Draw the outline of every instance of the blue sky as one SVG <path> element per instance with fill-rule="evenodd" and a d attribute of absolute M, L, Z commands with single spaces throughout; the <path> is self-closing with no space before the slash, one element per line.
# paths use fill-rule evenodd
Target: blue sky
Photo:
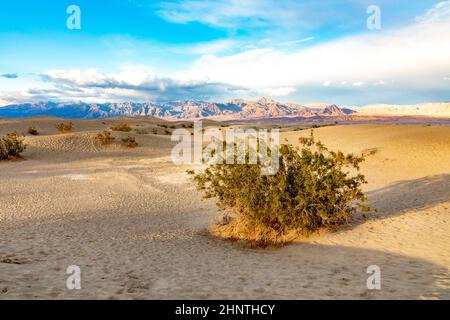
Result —
<path fill-rule="evenodd" d="M 328 1 L 224 0 L 176 0 L 171 1 L 129 0 L 94 1 L 90 0 L 17 0 L 2 1 L 0 15 L 0 105 L 47 100 L 82 100 L 90 102 L 195 99 L 221 101 L 233 98 L 255 98 L 266 96 L 279 100 L 302 103 L 331 102 L 343 105 L 378 103 L 413 103 L 450 100 L 450 1 L 394 1 L 332 0 Z M 69 16 L 65 10 L 71 5 L 77 5 L 81 11 L 81 30 L 69 30 L 65 24 Z M 369 30 L 366 20 L 372 15 L 366 12 L 369 5 L 379 6 L 381 14 L 381 29 Z"/>

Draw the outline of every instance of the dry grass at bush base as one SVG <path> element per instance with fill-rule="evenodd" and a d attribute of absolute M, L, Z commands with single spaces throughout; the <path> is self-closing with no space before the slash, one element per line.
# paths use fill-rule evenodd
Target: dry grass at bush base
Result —
<path fill-rule="evenodd" d="M 275 247 L 273 248 L 281 247 L 290 243 L 299 238 L 302 234 L 294 229 L 284 233 L 278 232 L 271 228 L 265 227 L 261 225 L 257 226 L 241 218 L 237 218 L 226 224 L 217 224 L 212 226 L 209 231 L 210 235 L 223 240 L 236 242 L 246 248 L 264 248 Z"/>

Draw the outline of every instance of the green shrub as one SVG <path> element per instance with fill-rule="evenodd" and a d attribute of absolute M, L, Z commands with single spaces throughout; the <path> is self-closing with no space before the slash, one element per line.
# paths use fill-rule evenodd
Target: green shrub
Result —
<path fill-rule="evenodd" d="M 34 127 L 29 127 L 27 130 L 27 132 L 28 134 L 36 136 L 40 134 L 39 133 Z"/>
<path fill-rule="evenodd" d="M 112 132 L 107 131 L 103 131 L 103 132 L 98 134 L 96 138 L 102 145 L 108 145 L 112 143 L 115 139 L 114 135 L 113 137 L 111 133 Z"/>
<path fill-rule="evenodd" d="M 155 135 L 158 134 L 158 130 L 156 129 L 152 129 L 152 133 Z"/>
<path fill-rule="evenodd" d="M 358 208 L 369 209 L 362 204 L 366 199 L 361 189 L 362 184 L 366 183 L 364 175 L 358 173 L 360 163 L 364 161 L 364 157 L 328 150 L 320 141 L 316 141 L 312 133 L 309 138 L 300 138 L 301 148 L 296 148 L 291 145 L 281 145 L 279 152 L 279 170 L 274 176 L 261 175 L 261 164 L 223 164 L 211 165 L 203 172 L 193 175 L 198 188 L 204 192 L 206 198 L 215 197 L 218 201 L 219 206 L 232 212 L 234 217 L 229 224 L 215 226 L 212 230 L 214 234 L 228 239 L 241 240 L 256 246 L 278 245 L 288 242 L 301 235 L 307 235 L 321 228 L 329 227 L 334 228 L 347 222 Z M 350 175 L 349 170 L 353 170 L 354 174 Z"/>
<path fill-rule="evenodd" d="M 21 157 L 21 153 L 26 150 L 26 146 L 24 142 L 24 138 L 20 136 L 16 133 L 9 133 L 0 139 L 0 160 L 6 160 L 12 157 Z"/>
<path fill-rule="evenodd" d="M 55 126 L 60 133 L 68 133 L 73 131 L 73 124 L 72 122 L 68 123 L 70 124 L 60 123 L 56 125 Z"/>
<path fill-rule="evenodd" d="M 112 130 L 115 131 L 127 132 L 130 132 L 132 129 L 129 124 L 123 123 L 122 124 L 118 124 L 109 128 Z"/>
<path fill-rule="evenodd" d="M 171 131 L 166 129 L 165 131 L 164 129 L 164 134 L 169 135 L 172 133 Z"/>
<path fill-rule="evenodd" d="M 138 144 L 135 139 L 135 138 L 131 136 L 128 136 L 122 139 L 122 143 L 127 147 L 130 148 L 134 148 L 138 146 Z"/>

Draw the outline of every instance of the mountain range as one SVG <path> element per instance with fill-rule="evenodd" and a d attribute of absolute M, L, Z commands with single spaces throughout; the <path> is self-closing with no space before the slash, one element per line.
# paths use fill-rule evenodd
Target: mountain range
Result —
<path fill-rule="evenodd" d="M 213 118 L 218 120 L 249 119 L 260 119 L 290 117 L 319 117 L 342 116 L 352 111 L 342 109 L 334 105 L 312 106 L 306 106 L 290 103 L 282 103 L 266 98 L 256 100 L 246 100 L 238 99 L 229 101 L 225 103 L 218 103 L 192 100 L 157 103 L 150 102 L 142 103 L 125 102 L 121 103 L 106 103 L 102 104 L 78 102 L 70 103 L 40 102 L 5 106 L 0 108 L 0 117 L 17 118 L 36 116 L 52 116 L 77 119 L 86 118 L 102 118 L 118 116 L 149 116 L 161 118 L 168 120 L 184 120 L 204 118 Z"/>
<path fill-rule="evenodd" d="M 333 104 L 311 105 L 303 105 L 291 103 L 281 103 L 265 97 L 258 100 L 249 100 L 237 99 L 222 103 L 218 103 L 192 100 L 155 103 L 151 102 L 139 103 L 130 102 L 116 103 L 90 103 L 80 102 L 66 103 L 46 102 L 19 104 L 0 107 L 0 118 L 19 118 L 35 116 L 52 116 L 64 118 L 80 119 L 93 118 L 91 119 L 121 116 L 147 116 L 156 117 L 168 120 L 189 120 L 207 118 L 218 120 L 247 120 L 289 118 L 316 118 L 345 117 L 349 115 L 366 115 L 370 114 L 391 115 L 409 115 L 442 116 L 450 117 L 450 103 L 434 103 L 410 106 L 382 105 L 374 105 L 362 107 L 339 107 Z"/>

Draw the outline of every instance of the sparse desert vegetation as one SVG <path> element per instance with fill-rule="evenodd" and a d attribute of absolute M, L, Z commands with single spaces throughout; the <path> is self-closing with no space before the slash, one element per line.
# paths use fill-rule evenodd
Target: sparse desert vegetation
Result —
<path fill-rule="evenodd" d="M 12 133 L 7 133 L 4 137 L 0 138 L 0 160 L 7 160 L 11 158 L 17 158 L 21 157 L 21 153 L 25 151 L 26 147 L 24 142 L 24 138 L 18 135 L 18 134 L 14 132 Z"/>
<path fill-rule="evenodd" d="M 349 175 L 348 170 L 359 171 L 359 165 L 364 161 L 364 157 L 329 150 L 311 134 L 310 138 L 300 138 L 301 148 L 296 148 L 289 144 L 283 145 L 280 149 L 280 168 L 274 176 L 261 175 L 261 165 L 219 164 L 208 167 L 204 172 L 194 175 L 194 179 L 199 189 L 204 191 L 206 198 L 216 197 L 221 208 L 232 211 L 233 219 L 228 223 L 214 227 L 213 232 L 225 238 L 244 241 L 256 246 L 279 245 L 294 239 L 300 235 L 306 235 L 323 228 L 334 228 L 347 222 L 357 208 L 368 209 L 363 203 L 366 199 L 360 187 L 367 182 L 362 174 Z M 247 159 L 250 154 L 247 149 Z"/>
<path fill-rule="evenodd" d="M 26 299 L 32 295 L 39 299 L 113 298 L 120 299 L 212 298 L 225 299 L 239 295 L 246 299 L 263 299 L 275 297 L 290 299 L 322 298 L 351 299 L 379 298 L 386 299 L 447 298 L 448 292 L 445 281 L 448 273 L 448 213 L 450 194 L 450 127 L 443 126 L 367 124 L 326 127 L 313 130 L 315 141 L 319 140 L 330 150 L 368 156 L 359 166 L 368 183 L 360 186 L 369 199 L 363 205 L 378 208 L 378 212 L 358 210 L 347 223 L 336 215 L 317 217 L 320 207 L 311 212 L 312 227 L 326 223 L 340 232 L 329 232 L 326 226 L 282 249 L 262 248 L 266 245 L 287 243 L 297 236 L 297 230 L 281 232 L 289 220 L 300 215 L 295 203 L 315 189 L 320 203 L 334 199 L 325 186 L 322 191 L 311 179 L 308 193 L 294 197 L 300 186 L 296 179 L 314 176 L 307 171 L 298 173 L 292 166 L 307 160 L 289 159 L 280 176 L 260 177 L 260 171 L 231 169 L 225 172 L 245 173 L 242 178 L 243 185 L 231 185 L 230 193 L 237 194 L 237 202 L 247 199 L 239 191 L 249 190 L 256 198 L 247 200 L 254 205 L 242 213 L 227 205 L 223 211 L 216 205 L 217 199 L 203 200 L 203 192 L 198 192 L 186 170 L 191 169 L 201 172 L 197 165 L 175 165 L 170 159 L 173 144 L 157 120 L 138 117 L 130 119 L 72 120 L 76 129 L 72 135 L 56 135 L 55 124 L 63 121 L 50 118 L 0 119 L 0 137 L 16 130 L 26 133 L 28 126 L 35 126 L 41 132 L 38 137 L 25 137 L 27 161 L 1 161 L 0 166 L 0 237 L 3 253 L 0 257 L 0 267 L 6 270 L 8 284 L 0 285 L 0 297 L 7 299 Z M 280 142 L 303 150 L 318 151 L 316 146 L 306 147 L 299 142 L 299 137 L 309 138 L 309 130 L 292 131 L 307 124 L 291 123 L 280 132 Z M 68 264 L 91 265 L 84 273 L 81 291 L 67 290 L 62 276 Z M 372 263 L 381 265 L 383 278 L 383 290 L 366 293 L 367 266 Z M 249 229 L 248 219 L 239 219 L 240 215 L 250 216 L 255 212 L 268 212 L 257 216 L 264 220 L 281 221 L 280 225 Z M 155 129 L 159 135 L 113 132 L 108 127 L 126 121 L 132 128 Z M 103 147 L 95 137 L 106 129 L 116 139 L 109 147 Z M 136 149 L 127 149 L 120 140 L 129 135 L 135 137 L 139 145 Z M 236 239 L 241 236 L 265 241 L 224 242 L 217 237 Z M 350 164 L 348 179 L 358 174 Z M 177 286 L 167 286 L 165 282 L 155 283 L 155 279 L 164 279 Z M 222 266 L 220 278 L 214 273 L 216 265 Z M 243 245 L 258 246 L 255 250 L 247 250 Z M 71 251 L 70 260 L 59 260 Z M 279 124 L 267 123 L 266 128 L 273 128 Z M 29 274 L 40 274 L 38 278 L 28 278 Z M 333 223 L 333 219 L 343 221 L 344 225 Z M 324 175 L 318 182 L 326 186 Z M 45 248 L 33 253 L 29 248 Z M 244 123 L 231 126 L 246 128 Z M 105 279 L 98 281 L 100 275 L 105 275 Z M 273 196 L 280 190 L 278 199 Z"/>
<path fill-rule="evenodd" d="M 113 131 L 130 132 L 132 129 L 130 125 L 126 123 L 122 123 L 110 127 L 111 130 Z"/>
<path fill-rule="evenodd" d="M 60 133 L 69 133 L 73 131 L 74 126 L 72 122 L 68 123 L 59 123 L 55 125 L 55 126 Z"/>

